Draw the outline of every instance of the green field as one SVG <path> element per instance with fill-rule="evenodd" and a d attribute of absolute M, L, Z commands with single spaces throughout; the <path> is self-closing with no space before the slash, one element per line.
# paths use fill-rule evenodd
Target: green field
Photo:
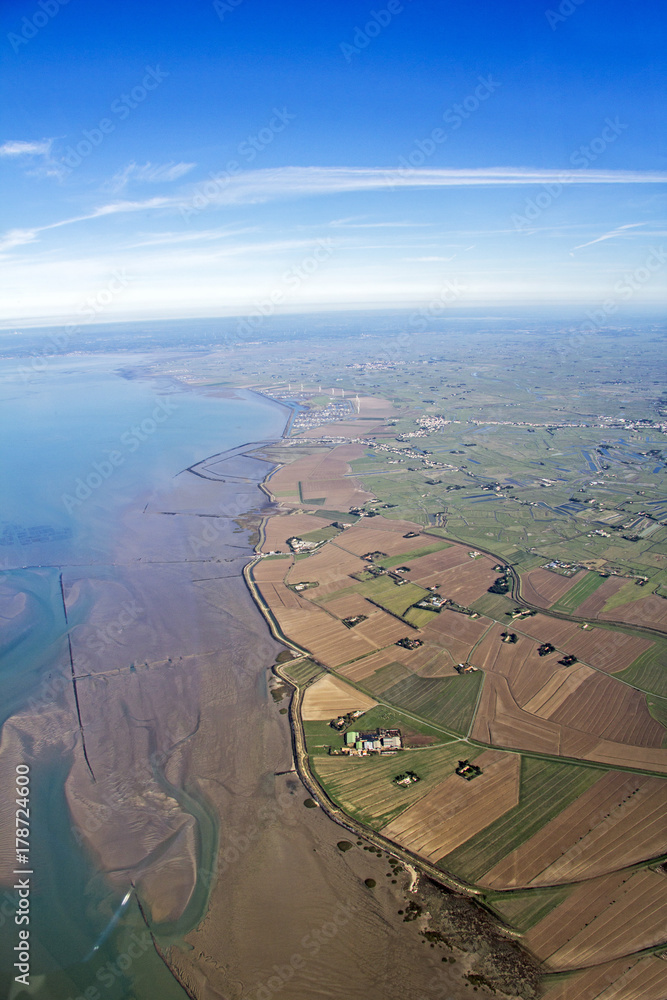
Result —
<path fill-rule="evenodd" d="M 311 757 L 326 756 L 330 747 L 334 749 L 340 749 L 344 742 L 344 737 L 330 726 L 328 721 L 312 721 L 304 720 L 303 725 L 308 753 Z"/>
<path fill-rule="evenodd" d="M 403 734 L 404 740 L 409 742 L 411 734 L 431 737 L 435 742 L 442 743 L 452 742 L 456 739 L 439 729 L 429 726 L 427 722 L 414 719 L 405 715 L 399 709 L 385 705 L 377 705 L 364 714 L 358 725 L 372 731 L 378 727 L 389 728 L 399 728 Z"/>
<path fill-rule="evenodd" d="M 444 747 L 402 751 L 394 756 L 344 757 L 320 756 L 313 759 L 313 767 L 318 778 L 332 799 L 350 815 L 375 829 L 380 829 L 452 773 L 461 753 L 460 744 L 456 742 Z M 407 770 L 412 770 L 420 777 L 420 781 L 406 788 L 394 785 L 393 778 Z M 476 752 L 469 755 L 466 748 L 466 754 L 472 759 Z"/>
<path fill-rule="evenodd" d="M 518 805 L 452 852 L 439 860 L 438 866 L 475 882 L 510 852 L 525 842 L 564 809 L 606 772 L 599 769 L 522 757 L 521 764 L 520 799 Z"/>
<path fill-rule="evenodd" d="M 649 584 L 639 588 L 634 581 L 630 581 L 626 584 L 606 602 L 602 610 L 606 613 L 623 606 L 646 597 L 660 587 L 665 574 L 660 572 Z M 665 616 L 667 619 L 667 601 L 665 604 Z"/>
<path fill-rule="evenodd" d="M 570 895 L 573 887 L 569 886 L 564 886 L 553 888 L 523 890 L 504 893 L 491 893 L 485 894 L 485 900 L 504 921 L 524 933 L 534 926 Z"/>
<path fill-rule="evenodd" d="M 371 676 L 364 679 L 363 684 L 364 689 L 374 695 L 380 694 L 397 682 L 411 675 L 411 671 L 401 663 L 395 662 L 380 668 L 374 672 Z"/>
<path fill-rule="evenodd" d="M 483 679 L 483 672 L 477 672 L 461 676 L 441 678 L 424 678 L 414 675 L 400 680 L 385 691 L 382 696 L 383 700 L 399 706 L 428 720 L 461 734 L 467 734 Z"/>
<path fill-rule="evenodd" d="M 289 662 L 283 665 L 283 672 L 299 686 L 305 685 L 311 680 L 325 672 L 323 668 L 316 664 L 310 659 L 297 661 L 292 664 Z"/>
<path fill-rule="evenodd" d="M 389 579 L 380 577 L 358 585 L 354 590 L 389 611 L 397 615 L 403 615 L 407 608 L 423 598 L 428 592 L 419 586 L 409 583 L 399 586 Z"/>
<path fill-rule="evenodd" d="M 646 691 L 667 697 L 667 639 L 656 639 L 652 646 L 641 654 L 630 666 L 616 674 L 615 676 Z"/>
<path fill-rule="evenodd" d="M 405 620 L 419 628 L 423 628 L 432 621 L 437 614 L 436 612 L 425 609 L 411 607 L 406 612 L 404 616 Z"/>
<path fill-rule="evenodd" d="M 605 582 L 605 578 L 590 570 L 583 578 L 576 583 L 556 602 L 549 607 L 556 611 L 566 613 L 572 613 Z"/>
<path fill-rule="evenodd" d="M 434 541 L 432 544 L 426 546 L 401 555 L 387 557 L 378 561 L 376 564 L 386 569 L 392 569 L 403 564 L 409 565 L 410 561 L 445 549 L 451 547 L 451 543 Z"/>
<path fill-rule="evenodd" d="M 337 520 L 347 524 L 354 524 L 361 518 L 357 515 L 346 512 L 336 511 L 323 509 L 313 512 L 313 516 L 324 518 L 330 520 Z"/>
<path fill-rule="evenodd" d="M 298 536 L 304 540 L 317 543 L 327 541 L 341 533 L 341 529 L 336 528 L 330 525 Z"/>
<path fill-rule="evenodd" d="M 503 595 L 485 593 L 471 604 L 472 608 L 480 613 L 503 623 L 507 623 L 511 620 L 506 612 L 512 612 L 517 606 L 513 600 Z"/>

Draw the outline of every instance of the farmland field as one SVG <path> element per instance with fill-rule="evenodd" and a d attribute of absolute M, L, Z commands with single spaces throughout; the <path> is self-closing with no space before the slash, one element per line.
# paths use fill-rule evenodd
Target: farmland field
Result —
<path fill-rule="evenodd" d="M 441 782 L 444 774 L 453 771 L 460 756 L 460 747 L 456 742 L 448 746 L 419 750 L 406 750 L 391 756 L 348 757 L 320 756 L 314 763 L 315 772 L 329 794 L 347 813 L 378 830 L 425 795 L 433 787 Z M 420 777 L 420 781 L 406 788 L 393 784 L 393 778 L 407 770 L 412 770 Z"/>
<path fill-rule="evenodd" d="M 634 955 L 578 972 L 545 977 L 545 985 L 547 990 L 542 1000 L 665 1000 L 665 962 L 656 956 L 650 955 L 639 959 Z"/>
<path fill-rule="evenodd" d="M 299 686 L 307 684 L 310 680 L 315 678 L 324 673 L 323 668 L 312 661 L 308 659 L 303 659 L 290 663 L 284 664 L 283 669 L 286 674 Z"/>
<path fill-rule="evenodd" d="M 519 803 L 502 817 L 457 849 L 441 858 L 438 863 L 442 868 L 460 875 L 469 881 L 484 881 L 484 875 L 511 851 L 526 841 L 595 782 L 605 772 L 596 769 L 527 758 L 522 758 Z"/>
<path fill-rule="evenodd" d="M 667 830 L 663 821 L 667 808 L 667 783 L 660 779 L 612 771 L 608 771 L 521 846 L 509 853 L 483 877 L 484 884 L 497 888 L 534 885 L 549 885 L 589 878 L 615 870 L 619 866 L 629 865 L 667 853 Z"/>
<path fill-rule="evenodd" d="M 663 697 L 667 697 L 667 639 L 659 639 L 642 653 L 624 670 L 618 674 L 619 678 L 637 686 L 644 690 L 654 693 Z"/>
<path fill-rule="evenodd" d="M 325 720 L 357 710 L 366 711 L 375 706 L 376 702 L 372 699 L 353 688 L 340 679 L 329 674 L 325 674 L 308 687 L 304 695 L 302 705 L 302 714 L 304 719 L 310 721 Z"/>
<path fill-rule="evenodd" d="M 384 577 L 381 577 L 358 585 L 358 593 L 396 615 L 403 615 L 406 609 L 426 596 L 428 592 L 410 582 L 398 587 L 393 581 Z"/>
<path fill-rule="evenodd" d="M 462 734 L 467 733 L 483 679 L 481 672 L 446 678 L 424 678 L 416 676 L 404 678 L 383 692 L 383 699 L 438 724 Z"/>
<path fill-rule="evenodd" d="M 449 853 L 518 804 L 520 761 L 519 756 L 495 751 L 486 751 L 479 756 L 475 756 L 475 763 L 483 772 L 469 782 L 458 774 L 451 774 L 417 802 L 381 830 L 385 835 L 430 861 L 435 862 L 445 853 Z M 468 754 L 460 751 L 466 759 L 471 759 Z"/>
<path fill-rule="evenodd" d="M 552 610 L 561 611 L 567 613 L 574 613 L 576 610 L 585 600 L 593 595 L 597 589 L 605 583 L 605 579 L 595 572 L 588 572 L 571 587 L 551 605 Z"/>
<path fill-rule="evenodd" d="M 297 461 L 277 476 L 282 510 L 319 503 L 326 509 L 279 517 L 275 548 L 293 518 L 294 532 L 324 543 L 316 554 L 258 569 L 258 581 L 286 634 L 356 687 L 331 688 L 332 675 L 316 680 L 306 697 L 304 726 L 314 773 L 343 810 L 483 891 L 489 907 L 524 934 L 524 941 L 560 976 L 548 978 L 546 1000 L 665 1000 L 665 962 L 635 953 L 658 944 L 659 890 L 665 878 L 644 868 L 667 851 L 664 822 L 667 764 L 667 639 L 616 622 L 663 626 L 667 605 L 655 592 L 664 586 L 662 535 L 649 520 L 665 514 L 645 480 L 656 473 L 639 441 L 610 445 L 588 415 L 574 426 L 560 426 L 562 393 L 529 398 L 527 423 L 509 427 L 507 405 L 517 406 L 505 374 L 487 379 L 481 364 L 467 387 L 441 387 L 427 370 L 412 375 L 429 381 L 427 398 L 413 386 L 377 371 L 371 376 L 393 396 L 391 425 L 356 418 L 308 430 L 308 435 L 367 436 L 368 442 L 327 447 L 319 442 L 309 457 L 298 442 Z M 360 687 L 372 703 L 358 725 L 400 727 L 407 749 L 392 757 L 349 758 L 327 753 L 342 742 L 327 718 L 362 698 Z M 542 611 L 514 620 L 515 599 L 488 591 L 509 561 L 521 577 L 521 598 Z M 409 444 L 421 415 L 445 412 L 445 396 L 456 414 L 417 445 Z M 430 592 L 476 611 L 476 619 L 446 608 L 437 613 L 412 606 Z M 457 759 L 478 759 L 484 775 L 468 783 L 452 773 Z M 331 529 L 325 519 L 347 522 L 350 497 L 369 513 L 344 530 Z M 398 770 L 415 769 L 422 781 L 400 791 L 390 780 Z M 403 584 L 369 574 L 368 552 L 377 566 L 402 572 Z M 318 582 L 298 596 L 284 588 L 284 573 L 289 582 Z M 420 638 L 420 647 L 410 650 L 395 645 L 403 637 Z M 478 671 L 460 677 L 453 668 L 466 661 Z M 595 406 L 605 414 L 611 379 Z M 482 426 L 477 403 L 481 398 L 491 423 Z M 636 521 L 637 541 L 622 536 Z M 341 619 L 366 617 L 348 630 Z M 552 643 L 555 650 L 537 655 L 542 643 Z M 647 577 L 644 589 L 633 582 L 639 574 Z"/>
<path fill-rule="evenodd" d="M 605 962 L 652 947 L 662 942 L 667 915 L 667 894 L 665 890 L 665 876 L 648 870 L 634 872 L 616 873 L 586 882 L 571 893 L 566 900 L 553 910 L 527 933 L 526 940 L 530 948 L 553 970 L 576 969 Z"/>
<path fill-rule="evenodd" d="M 521 577 L 521 592 L 526 601 L 539 607 L 549 608 L 587 574 L 580 572 L 573 577 L 566 577 L 547 570 L 540 566 L 523 573 Z"/>
<path fill-rule="evenodd" d="M 505 921 L 523 932 L 527 931 L 545 917 L 557 906 L 564 902 L 572 890 L 568 885 L 564 887 L 523 890 L 505 893 L 486 893 L 485 898 L 487 902 Z"/>

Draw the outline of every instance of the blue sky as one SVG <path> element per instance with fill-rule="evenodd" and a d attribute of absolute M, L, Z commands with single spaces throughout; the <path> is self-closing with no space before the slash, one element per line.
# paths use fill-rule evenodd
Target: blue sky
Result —
<path fill-rule="evenodd" d="M 441 301 L 450 309 L 493 305 L 608 310 L 608 316 L 661 306 L 667 272 L 665 105 L 666 10 L 657 0 L 648 0 L 638 9 L 618 0 L 474 1 L 464 5 L 424 0 L 290 2 L 227 0 L 203 2 L 11 0 L 3 5 L 0 47 L 7 99 L 0 115 L 0 173 L 3 188 L 1 324 L 6 327 L 77 321 L 228 315 L 315 309 L 403 307 Z"/>

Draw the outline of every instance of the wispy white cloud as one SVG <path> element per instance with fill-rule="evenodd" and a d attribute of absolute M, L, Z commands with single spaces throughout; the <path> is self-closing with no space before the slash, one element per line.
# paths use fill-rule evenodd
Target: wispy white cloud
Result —
<path fill-rule="evenodd" d="M 639 223 L 631 223 L 620 226 L 594 239 L 576 246 L 572 248 L 571 254 L 576 250 L 584 248 L 613 238 L 621 234 L 627 230 L 636 228 L 647 225 L 641 222 Z"/>
<path fill-rule="evenodd" d="M 39 230 L 23 229 L 13 229 L 6 232 L 0 239 L 0 252 L 6 251 L 25 244 L 35 242 Z"/>
<path fill-rule="evenodd" d="M 194 184 L 174 194 L 143 199 L 113 201 L 86 214 L 69 218 L 30 230 L 34 239 L 39 232 L 107 216 L 155 210 L 200 212 L 199 201 L 204 200 L 203 209 L 228 205 L 259 204 L 283 199 L 359 191 L 385 190 L 394 191 L 399 187 L 424 188 L 467 187 L 472 186 L 541 185 L 564 180 L 563 170 L 508 167 L 470 169 L 443 169 L 415 170 L 368 168 L 286 167 L 245 172 L 225 177 L 218 182 L 206 182 L 206 194 L 202 195 L 202 186 Z M 587 170 L 568 173 L 569 183 L 588 185 L 634 185 L 666 183 L 667 173 L 657 171 Z"/>
<path fill-rule="evenodd" d="M 171 161 L 163 164 L 154 164 L 150 162 L 140 165 L 133 161 L 114 175 L 108 183 L 107 189 L 114 193 L 118 193 L 125 188 L 130 181 L 144 183 L 169 183 L 180 179 L 195 167 L 196 163 L 178 162 Z"/>
<path fill-rule="evenodd" d="M 50 138 L 45 138 L 40 140 L 8 140 L 0 146 L 0 157 L 17 158 L 23 167 L 28 167 L 26 173 L 31 176 L 48 177 L 54 177 L 60 180 L 69 174 L 70 170 L 52 155 L 54 139 Z"/>
<path fill-rule="evenodd" d="M 0 146 L 0 156 L 8 157 L 17 156 L 23 156 L 46 155 L 50 153 L 53 141 L 52 139 L 45 139 L 38 141 L 8 140 Z"/>
<path fill-rule="evenodd" d="M 257 227 L 247 227 L 227 228 L 223 227 L 218 229 L 176 232 L 172 231 L 138 234 L 137 239 L 128 244 L 128 248 L 135 248 L 153 246 L 164 246 L 190 243 L 209 242 L 232 239 L 238 236 L 257 231 Z"/>
<path fill-rule="evenodd" d="M 328 224 L 334 228 L 359 229 L 394 228 L 426 228 L 434 226 L 436 223 L 418 223 L 406 221 L 363 222 L 359 221 L 357 217 L 351 217 L 333 220 Z M 365 217 L 358 217 L 362 219 Z"/>
<path fill-rule="evenodd" d="M 402 258 L 407 261 L 422 262 L 442 262 L 447 263 L 452 261 L 459 255 L 455 254 L 448 257 L 435 255 L 431 256 L 413 256 Z"/>

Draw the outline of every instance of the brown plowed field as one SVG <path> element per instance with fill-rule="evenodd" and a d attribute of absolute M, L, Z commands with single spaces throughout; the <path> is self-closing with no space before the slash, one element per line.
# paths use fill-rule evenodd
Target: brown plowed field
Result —
<path fill-rule="evenodd" d="M 297 504 L 299 499 L 298 485 L 301 480 L 306 480 L 322 460 L 325 451 L 318 451 L 311 455 L 304 456 L 274 472 L 267 484 L 270 491 L 275 494 L 288 493 L 295 495 Z"/>
<path fill-rule="evenodd" d="M 287 582 L 293 584 L 300 582 L 318 582 L 320 586 L 315 590 L 303 592 L 311 595 L 312 599 L 319 600 L 322 596 L 347 586 L 354 586 L 356 582 L 350 578 L 350 574 L 357 572 L 364 566 L 360 559 L 346 552 L 335 543 L 329 542 L 320 550 L 304 559 L 296 561 L 289 575 Z"/>
<path fill-rule="evenodd" d="M 362 683 L 365 678 L 369 677 L 384 666 L 394 662 L 403 662 L 404 658 L 402 653 L 410 652 L 393 646 L 348 664 L 340 668 L 340 673 L 357 683 Z"/>
<path fill-rule="evenodd" d="M 586 754 L 586 759 L 610 764 L 614 766 L 628 766 L 667 774 L 667 750 L 653 748 L 637 747 L 626 744 L 617 743 L 607 740 L 602 740 L 591 751 Z"/>
<path fill-rule="evenodd" d="M 468 554 L 469 549 L 460 545 L 453 544 L 446 548 L 411 560 L 409 564 L 411 571 L 408 579 L 426 588 L 440 584 L 440 592 L 444 597 L 451 596 L 447 593 L 446 582 L 450 578 L 448 574 L 460 566 L 466 565 L 472 562 Z M 420 547 L 424 547 L 435 539 L 423 536 Z M 493 580 L 498 575 L 494 574 Z"/>
<path fill-rule="evenodd" d="M 656 627 L 667 632 L 667 600 L 654 595 L 649 595 L 638 600 L 621 606 L 611 611 L 600 614 L 601 619 L 611 621 L 619 621 Z"/>
<path fill-rule="evenodd" d="M 323 676 L 306 689 L 302 704 L 302 715 L 305 720 L 312 721 L 325 721 L 356 710 L 368 710 L 378 704 L 372 698 L 359 692 L 338 678 L 327 674 Z"/>
<path fill-rule="evenodd" d="M 359 682 L 387 664 L 394 662 L 399 662 L 403 664 L 411 671 L 421 673 L 424 668 L 429 669 L 431 664 L 441 663 L 448 655 L 432 645 L 426 643 L 421 648 L 410 650 L 393 645 L 370 656 L 366 656 L 362 659 L 348 664 L 341 668 L 341 672 L 353 680 Z M 442 674 L 427 674 L 423 676 L 441 676 Z M 443 675 L 446 670 L 443 665 Z"/>
<path fill-rule="evenodd" d="M 566 653 L 575 655 L 581 660 L 599 669 L 612 673 L 624 669 L 651 645 L 651 640 L 612 631 L 593 628 L 585 631 L 578 625 L 539 615 L 508 626 L 511 630 L 539 638 L 540 642 L 550 642 Z"/>
<path fill-rule="evenodd" d="M 286 539 L 293 536 L 299 536 L 308 532 L 322 529 L 328 523 L 317 517 L 305 514 L 294 514 L 287 516 L 274 515 L 268 518 L 265 528 L 265 540 L 261 548 L 262 552 L 276 551 L 289 552 L 286 542 Z"/>
<path fill-rule="evenodd" d="M 443 617 L 444 611 L 421 630 L 419 638 L 449 653 L 452 663 L 466 662 L 471 651 L 472 643 L 454 635 L 451 623 Z"/>
<path fill-rule="evenodd" d="M 491 623 L 489 619 L 482 618 L 474 619 L 450 610 L 444 609 L 423 629 L 424 633 L 430 632 L 438 636 L 449 636 L 461 641 L 470 646 L 474 645 L 489 627 Z"/>
<path fill-rule="evenodd" d="M 357 438 L 373 434 L 374 430 L 382 428 L 380 422 L 376 423 L 370 420 L 351 419 L 338 422 L 333 422 L 305 430 L 299 437 L 306 439 L 318 438 L 326 436 L 333 437 L 350 437 Z"/>
<path fill-rule="evenodd" d="M 308 610 L 293 610 L 282 608 L 272 609 L 283 631 L 289 638 L 305 647 L 319 660 L 326 665 L 332 667 L 353 659 L 373 650 L 374 646 L 362 637 L 355 634 L 355 630 L 348 629 L 332 617 L 314 607 Z"/>
<path fill-rule="evenodd" d="M 656 748 L 661 747 L 667 733 L 662 725 L 649 714 L 645 694 L 598 672 L 591 672 L 578 689 L 574 691 L 559 705 L 554 706 L 546 717 L 557 723 L 597 735 L 610 741 Z"/>
<path fill-rule="evenodd" d="M 357 506 L 363 504 L 370 495 L 356 487 L 354 478 L 342 480 L 338 479 L 310 479 L 301 483 L 301 494 L 305 503 L 316 500 L 322 500 L 324 508 L 336 510 L 344 510 L 351 506 Z"/>
<path fill-rule="evenodd" d="M 577 616 L 583 617 L 595 618 L 606 602 L 614 595 L 625 585 L 627 581 L 619 577 L 610 577 L 601 584 L 598 589 L 579 606 L 576 610 Z"/>
<path fill-rule="evenodd" d="M 483 594 L 487 591 L 498 575 L 493 570 L 494 561 L 485 557 L 473 560 L 469 558 L 467 562 L 463 562 L 444 573 L 436 574 L 439 578 L 434 582 L 440 582 L 439 595 L 451 599 L 464 606 L 470 605 Z"/>
<path fill-rule="evenodd" d="M 575 731 L 569 730 L 562 733 L 561 740 L 561 754 L 566 757 L 588 759 L 597 744 L 597 738 L 591 734 L 579 733 Z"/>
<path fill-rule="evenodd" d="M 374 609 L 368 620 L 355 627 L 355 631 L 379 648 L 390 645 L 395 648 L 395 643 L 406 635 L 406 628 L 401 622 L 389 614 L 370 605 Z"/>
<path fill-rule="evenodd" d="M 648 870 L 633 873 L 614 874 L 584 883 L 525 935 L 525 941 L 529 948 L 553 970 L 576 969 L 600 964 L 662 943 L 666 937 L 667 915 L 667 877 Z"/>
<path fill-rule="evenodd" d="M 332 455 L 337 460 L 349 463 L 364 456 L 366 450 L 364 446 L 359 444 L 345 444 L 334 447 Z"/>
<path fill-rule="evenodd" d="M 322 606 L 330 613 L 341 619 L 361 615 L 370 616 L 378 611 L 377 607 L 365 599 L 361 594 L 355 593 L 351 593 L 340 597 L 334 597 L 325 601 Z M 313 595 L 316 600 L 315 591 Z M 355 629 L 361 627 L 357 625 Z"/>
<path fill-rule="evenodd" d="M 455 774 L 451 775 L 419 801 L 381 830 L 386 836 L 433 862 L 447 854 L 489 825 L 518 803 L 520 760 L 518 755 L 487 751 L 474 761 L 483 770 L 482 774 L 469 782 Z"/>
<path fill-rule="evenodd" d="M 463 662 L 460 657 L 455 657 L 451 650 L 443 649 L 425 642 L 424 649 L 429 650 L 432 654 L 429 659 L 418 665 L 412 666 L 412 669 L 422 677 L 433 677 L 456 676 L 457 672 L 454 668 L 459 662 Z"/>
<path fill-rule="evenodd" d="M 415 538 L 408 539 L 401 537 L 406 533 L 420 528 L 411 522 L 401 521 L 390 522 L 380 516 L 371 519 L 364 519 L 345 531 L 338 539 L 338 544 L 345 547 L 345 550 L 360 556 L 370 551 L 381 551 L 389 556 L 404 554 L 426 546 L 435 540 L 421 535 Z"/>
<path fill-rule="evenodd" d="M 506 677 L 491 673 L 484 678 L 482 694 L 472 733 L 473 738 L 479 741 L 519 749 L 532 750 L 552 754 L 559 754 L 561 734 L 560 727 L 546 720 L 539 719 L 521 710 L 512 695 Z"/>
<path fill-rule="evenodd" d="M 480 880 L 481 884 L 497 889 L 547 885 L 595 877 L 667 852 L 667 830 L 664 819 L 667 809 L 667 782 L 659 778 L 609 771 L 536 834 L 496 865 Z"/>
<path fill-rule="evenodd" d="M 568 645 L 572 640 L 586 635 L 586 631 L 581 629 L 580 625 L 554 618 L 539 613 L 532 617 L 513 622 L 508 619 L 508 628 L 512 631 L 523 633 L 543 642 L 547 641 L 559 648 L 570 652 Z"/>
<path fill-rule="evenodd" d="M 576 693 L 583 683 L 590 677 L 600 677 L 589 667 L 580 665 L 570 668 L 564 667 L 556 668 L 545 685 L 522 706 L 525 711 L 538 715 L 543 718 L 553 718 L 554 713 L 572 696 Z"/>
<path fill-rule="evenodd" d="M 395 415 L 397 411 L 389 401 L 383 398 L 368 396 L 360 396 L 358 413 L 360 417 L 368 417 L 387 418 Z"/>
<path fill-rule="evenodd" d="M 296 594 L 280 583 L 261 583 L 260 588 L 261 592 L 266 602 L 273 611 L 281 607 L 286 608 L 303 610 L 307 608 Z"/>
<path fill-rule="evenodd" d="M 594 630 L 580 630 L 576 642 L 576 648 L 566 650 L 582 660 L 599 669 L 612 673 L 618 672 L 631 664 L 638 656 L 652 645 L 652 640 L 644 638 L 606 630 L 596 629 Z"/>
<path fill-rule="evenodd" d="M 544 995 L 543 1000 L 664 1000 L 667 995 L 667 963 L 656 956 L 648 956 L 637 961 L 633 958 L 624 959 L 591 968 L 573 975 L 564 977 Z"/>
<path fill-rule="evenodd" d="M 495 624 L 473 654 L 474 663 L 487 674 L 473 733 L 476 738 L 501 745 L 586 757 L 599 747 L 594 738 L 604 738 L 614 745 L 624 744 L 660 748 L 665 735 L 664 729 L 650 714 L 643 694 L 581 664 L 570 668 L 559 666 L 555 652 L 543 658 L 537 655 L 538 642 L 521 635 L 515 645 L 499 641 L 503 626 Z"/>
<path fill-rule="evenodd" d="M 253 567 L 252 574 L 257 583 L 270 582 L 282 582 L 291 567 L 293 562 L 291 558 L 283 559 L 264 559 L 259 562 Z"/>
<path fill-rule="evenodd" d="M 541 607 L 548 608 L 567 592 L 577 582 L 588 572 L 584 570 L 577 572 L 573 577 L 565 577 L 542 568 L 538 568 L 528 572 L 525 576 L 521 576 L 521 592 L 527 602 Z"/>
<path fill-rule="evenodd" d="M 502 643 L 501 636 L 506 627 L 495 624 L 474 652 L 473 657 L 475 664 L 485 671 L 499 674 L 507 678 L 518 705 L 522 705 L 540 691 L 558 668 L 556 656 L 539 657 L 537 653 L 538 641 L 519 634 L 517 644 Z"/>

